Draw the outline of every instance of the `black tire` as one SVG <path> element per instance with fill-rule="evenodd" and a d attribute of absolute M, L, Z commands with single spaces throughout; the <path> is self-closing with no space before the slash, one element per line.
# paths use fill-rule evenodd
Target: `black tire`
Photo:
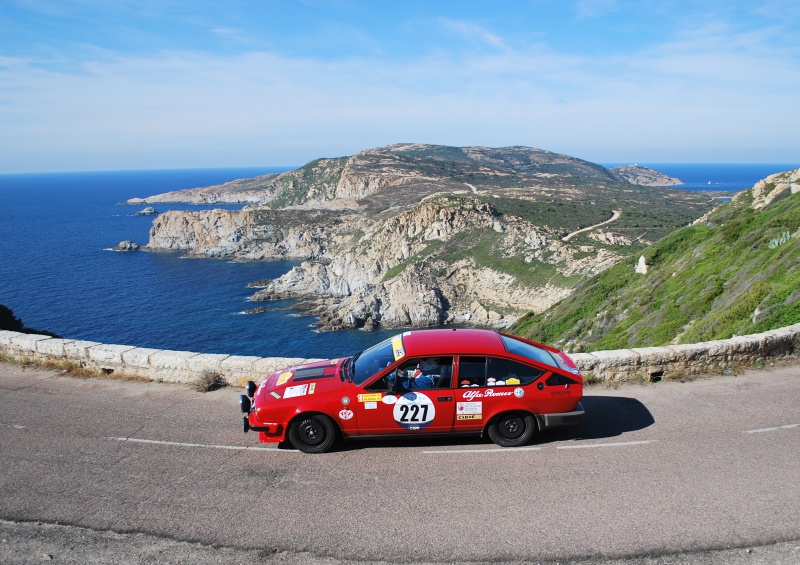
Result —
<path fill-rule="evenodd" d="M 534 417 L 531 414 L 512 412 L 502 414 L 493 420 L 488 427 L 488 434 L 491 440 L 496 444 L 503 447 L 517 447 L 527 444 L 533 436 L 536 428 Z"/>
<path fill-rule="evenodd" d="M 335 426 L 331 420 L 327 416 L 320 414 L 308 416 L 302 416 L 293 422 L 290 427 L 288 433 L 288 439 L 295 448 L 305 453 L 323 453 L 329 450 L 334 445 L 336 438 L 336 431 Z"/>

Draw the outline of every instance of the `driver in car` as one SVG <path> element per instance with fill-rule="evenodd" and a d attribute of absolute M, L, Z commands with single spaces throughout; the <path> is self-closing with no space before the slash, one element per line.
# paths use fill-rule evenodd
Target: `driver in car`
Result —
<path fill-rule="evenodd" d="M 430 358 L 408 365 L 404 365 L 397 370 L 395 375 L 390 376 L 389 380 L 391 385 L 398 383 L 403 388 L 407 390 L 424 389 L 433 388 L 435 383 L 435 378 L 439 376 L 439 365 L 436 359 Z"/>

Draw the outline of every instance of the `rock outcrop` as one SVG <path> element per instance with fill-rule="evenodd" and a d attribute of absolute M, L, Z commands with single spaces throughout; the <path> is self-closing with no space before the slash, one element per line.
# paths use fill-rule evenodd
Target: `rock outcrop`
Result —
<path fill-rule="evenodd" d="M 320 324 L 325 328 L 428 326 L 452 322 L 466 322 L 499 327 L 509 325 L 522 311 L 541 311 L 569 294 L 569 286 L 555 284 L 533 285 L 498 268 L 481 264 L 467 246 L 460 260 L 450 261 L 429 249 L 450 243 L 464 233 L 494 233 L 497 237 L 496 259 L 520 260 L 529 276 L 535 276 L 537 270 L 553 271 L 567 278 L 577 271 L 584 273 L 600 272 L 623 257 L 605 250 L 580 258 L 575 256 L 588 250 L 562 244 L 557 234 L 516 218 L 499 219 L 491 206 L 477 198 L 466 196 L 457 198 L 432 196 L 424 200 L 415 207 L 386 221 L 373 223 L 360 240 L 362 245 L 349 245 L 329 258 L 329 262 L 304 262 L 253 295 L 254 301 L 293 297 L 311 298 L 318 301 L 312 311 L 320 317 Z"/>
<path fill-rule="evenodd" d="M 599 230 L 592 231 L 589 235 L 590 238 L 601 243 L 612 245 L 632 245 L 632 241 L 630 237 L 608 231 Z"/>
<path fill-rule="evenodd" d="M 736 199 L 739 199 L 752 197 L 752 207 L 757 210 L 765 208 L 771 203 L 782 196 L 792 194 L 796 194 L 800 189 L 800 169 L 784 172 L 772 175 L 759 181 L 753 186 L 751 196 L 746 192 L 737 193 Z"/>
<path fill-rule="evenodd" d="M 114 251 L 127 252 L 139 251 L 140 247 L 137 243 L 128 240 L 124 240 L 114 247 Z"/>
<path fill-rule="evenodd" d="M 299 225 L 286 226 L 285 222 L 269 211 L 258 212 L 253 210 L 237 211 L 215 209 L 202 211 L 170 211 L 161 215 L 154 221 L 146 249 L 150 251 L 179 251 L 190 257 L 201 257 L 224 258 L 240 260 L 303 259 L 320 256 L 323 252 L 322 245 L 324 229 L 321 225 L 312 229 Z"/>

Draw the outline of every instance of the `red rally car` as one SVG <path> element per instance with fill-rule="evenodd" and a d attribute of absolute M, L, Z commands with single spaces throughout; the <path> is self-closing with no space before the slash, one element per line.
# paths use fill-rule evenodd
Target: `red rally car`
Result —
<path fill-rule="evenodd" d="M 475 329 L 434 329 L 410 331 L 386 340 L 352 357 L 322 361 L 275 372 L 258 385 L 249 380 L 246 395 L 241 395 L 244 431 L 257 431 L 261 442 L 289 442 L 300 451 L 313 454 L 328 451 L 338 439 L 423 434 L 487 434 L 497 445 L 511 447 L 527 444 L 537 430 L 582 422 L 585 412 L 581 404 L 583 381 L 579 371 L 567 355 L 551 347 L 499 332 Z"/>

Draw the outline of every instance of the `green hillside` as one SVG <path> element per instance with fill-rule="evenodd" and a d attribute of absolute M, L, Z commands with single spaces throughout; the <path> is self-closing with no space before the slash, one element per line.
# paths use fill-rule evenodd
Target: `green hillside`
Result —
<path fill-rule="evenodd" d="M 642 252 L 648 267 L 647 274 L 635 273 L 637 258 L 631 258 L 578 285 L 574 294 L 541 314 L 529 314 L 518 321 L 509 331 L 535 340 L 554 344 L 573 352 L 698 342 L 760 332 L 800 322 L 800 194 L 791 194 L 800 190 L 800 170 L 770 176 L 719 207 L 697 224 L 677 230 Z"/>

